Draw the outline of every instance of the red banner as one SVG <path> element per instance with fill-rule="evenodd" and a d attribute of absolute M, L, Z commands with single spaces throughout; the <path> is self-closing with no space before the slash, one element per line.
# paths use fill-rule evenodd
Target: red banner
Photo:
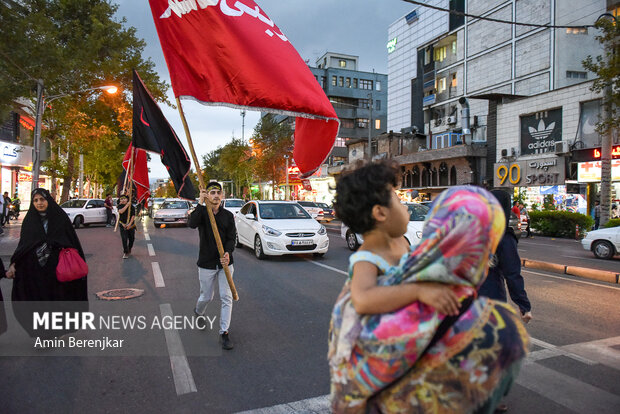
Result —
<path fill-rule="evenodd" d="M 135 185 L 137 194 L 136 197 L 138 203 L 147 201 L 150 194 L 147 160 L 146 151 L 138 148 L 134 149 L 133 170 L 133 174 L 129 177 Z M 122 165 L 127 174 L 129 167 L 129 162 L 131 155 L 132 146 L 130 143 L 123 160 Z"/>
<path fill-rule="evenodd" d="M 172 86 L 175 96 L 186 99 L 193 99 L 209 105 L 228 106 L 296 116 L 294 158 L 303 175 L 309 175 L 318 168 L 331 151 L 338 131 L 339 122 L 332 106 L 313 74 L 284 34 L 253 0 L 207 0 L 185 1 L 149 0 L 153 16 L 170 74 Z"/>

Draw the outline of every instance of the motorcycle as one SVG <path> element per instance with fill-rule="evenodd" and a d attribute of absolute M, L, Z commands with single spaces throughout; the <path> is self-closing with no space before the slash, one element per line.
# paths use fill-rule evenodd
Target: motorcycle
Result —
<path fill-rule="evenodd" d="M 16 220 L 19 216 L 20 212 L 20 206 L 19 202 L 13 202 L 8 205 L 7 213 L 9 220 L 12 219 Z"/>

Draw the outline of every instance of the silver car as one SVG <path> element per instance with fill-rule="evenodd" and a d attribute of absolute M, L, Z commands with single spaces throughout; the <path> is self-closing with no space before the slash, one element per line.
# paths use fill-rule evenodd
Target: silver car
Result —
<path fill-rule="evenodd" d="M 154 227 L 159 228 L 170 225 L 177 224 L 187 226 L 189 215 L 192 209 L 191 203 L 185 200 L 179 199 L 166 199 L 154 213 Z"/>

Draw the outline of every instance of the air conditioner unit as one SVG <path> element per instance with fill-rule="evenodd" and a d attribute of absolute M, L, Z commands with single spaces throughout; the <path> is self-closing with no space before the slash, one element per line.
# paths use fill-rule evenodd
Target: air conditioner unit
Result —
<path fill-rule="evenodd" d="M 513 158 L 514 157 L 518 156 L 518 148 L 516 147 L 511 147 L 510 150 L 510 154 Z"/>
<path fill-rule="evenodd" d="M 555 151 L 553 151 L 557 154 L 566 154 L 570 152 L 570 147 L 569 143 L 564 141 L 560 141 L 555 143 Z"/>
<path fill-rule="evenodd" d="M 442 124 L 443 120 L 442 118 L 436 118 L 434 121 L 434 125 L 436 126 L 440 126 Z"/>
<path fill-rule="evenodd" d="M 447 123 L 450 124 L 456 124 L 457 122 L 457 117 L 455 116 L 449 116 L 447 119 Z"/>
<path fill-rule="evenodd" d="M 504 157 L 508 156 L 508 150 L 506 149 L 502 149 L 501 152 L 501 156 Z"/>

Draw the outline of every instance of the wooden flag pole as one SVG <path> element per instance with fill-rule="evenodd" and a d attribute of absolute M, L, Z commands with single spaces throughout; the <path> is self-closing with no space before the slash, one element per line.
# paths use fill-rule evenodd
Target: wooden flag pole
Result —
<path fill-rule="evenodd" d="M 126 175 L 124 180 L 123 187 L 121 190 L 121 194 L 120 195 L 124 194 L 127 187 L 128 180 L 130 173 L 130 169 L 131 171 L 133 157 L 134 153 L 134 148 L 132 144 L 131 154 L 128 167 L 126 171 Z M 120 214 L 119 212 L 119 216 L 116 221 L 114 231 L 115 232 L 117 231 L 120 219 Z M 118 210 L 118 205 L 117 207 L 117 212 Z"/>
<path fill-rule="evenodd" d="M 129 189 L 128 194 L 128 203 L 129 205 L 128 210 L 127 219 L 125 224 L 128 225 L 131 219 L 132 199 L 133 181 L 133 177 L 135 166 L 134 157 L 135 149 L 132 144 L 131 158 L 130 156 L 129 173 L 130 177 L 128 180 Z"/>
<path fill-rule="evenodd" d="M 205 190 L 205 185 L 201 170 L 194 148 L 187 122 L 182 109 L 181 103 L 178 97 L 176 97 L 176 101 L 184 128 L 188 143 L 188 144 L 197 173 L 199 182 L 199 187 L 200 191 Z M 220 257 L 223 257 L 225 253 L 213 212 L 210 206 L 206 205 L 206 209 L 208 213 L 211 226 L 217 246 Z M 240 300 L 229 268 L 226 264 L 223 268 L 232 294 L 234 301 Z"/>

